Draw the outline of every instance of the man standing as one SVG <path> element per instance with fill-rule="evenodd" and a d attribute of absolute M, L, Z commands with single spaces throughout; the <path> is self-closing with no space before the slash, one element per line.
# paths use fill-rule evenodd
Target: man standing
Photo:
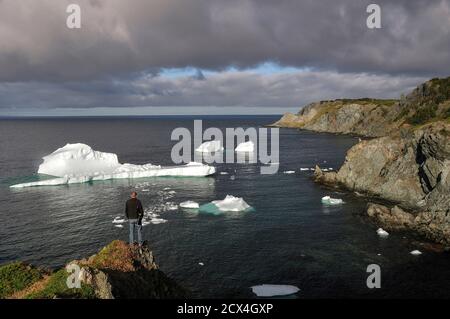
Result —
<path fill-rule="evenodd" d="M 129 243 L 134 245 L 134 231 L 136 228 L 137 232 L 138 241 L 139 245 L 142 245 L 142 220 L 144 213 L 141 201 L 137 198 L 137 194 L 134 190 L 131 194 L 131 197 L 126 203 L 125 215 L 129 222 L 130 233 L 129 234 Z"/>

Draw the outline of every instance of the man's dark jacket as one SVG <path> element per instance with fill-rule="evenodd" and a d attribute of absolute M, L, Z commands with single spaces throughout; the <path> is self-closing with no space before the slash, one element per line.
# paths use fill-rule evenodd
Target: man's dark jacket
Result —
<path fill-rule="evenodd" d="M 143 216 L 144 212 L 143 210 L 141 201 L 135 198 L 130 198 L 132 199 L 127 200 L 126 205 L 125 214 L 128 219 L 141 219 Z"/>

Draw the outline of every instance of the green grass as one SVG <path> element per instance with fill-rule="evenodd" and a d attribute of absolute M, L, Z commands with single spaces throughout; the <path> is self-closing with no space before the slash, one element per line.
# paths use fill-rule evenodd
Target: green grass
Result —
<path fill-rule="evenodd" d="M 337 101 L 341 101 L 344 105 L 347 104 L 358 103 L 356 104 L 368 105 L 372 104 L 374 105 L 381 106 L 379 105 L 391 106 L 398 102 L 398 100 L 396 99 L 382 99 L 364 98 L 361 98 L 357 99 L 341 99 Z"/>
<path fill-rule="evenodd" d="M 42 272 L 38 269 L 26 264 L 19 262 L 15 262 L 0 267 L 0 298 L 5 298 L 11 295 L 16 292 L 20 291 L 28 287 L 42 278 Z"/>
<path fill-rule="evenodd" d="M 46 299 L 61 298 L 84 299 L 90 299 L 95 298 L 95 293 L 92 287 L 82 283 L 80 288 L 67 288 L 67 280 L 69 273 L 63 268 L 52 275 L 49 280 L 46 286 L 41 290 L 30 294 L 25 298 L 30 299 Z"/>

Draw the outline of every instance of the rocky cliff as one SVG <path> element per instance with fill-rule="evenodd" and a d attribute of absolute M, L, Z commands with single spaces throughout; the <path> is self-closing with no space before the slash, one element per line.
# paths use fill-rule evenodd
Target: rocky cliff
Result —
<path fill-rule="evenodd" d="M 392 202 L 392 204 L 381 205 L 369 204 L 367 214 L 375 219 L 387 229 L 412 229 L 432 240 L 443 244 L 450 245 L 450 123 L 441 121 L 428 124 L 422 127 L 400 132 L 389 136 L 363 141 L 352 147 L 347 153 L 345 161 L 341 168 L 336 172 L 322 172 L 317 166 L 315 174 L 316 181 L 324 184 L 336 186 Z"/>
<path fill-rule="evenodd" d="M 330 101 L 323 101 L 309 104 L 300 110 L 298 114 L 287 113 L 278 121 L 272 124 L 272 126 L 304 129 L 313 131 L 359 135 L 369 137 L 378 137 L 388 135 L 397 131 L 403 126 L 424 124 L 434 119 L 444 119 L 450 116 L 449 108 L 450 102 L 450 78 L 444 79 L 433 79 L 421 85 L 406 96 L 402 96 L 399 100 L 365 99 L 342 99 Z"/>
<path fill-rule="evenodd" d="M 411 229 L 432 240 L 450 246 L 450 78 L 445 79 L 433 79 L 419 86 L 409 94 L 397 100 L 380 100 L 368 99 L 324 101 L 308 105 L 297 114 L 285 114 L 274 126 L 299 128 L 313 131 L 361 135 L 374 138 L 362 141 L 349 150 L 344 163 L 338 172 L 322 172 L 318 166 L 314 175 L 317 182 L 347 189 L 389 202 L 382 204 L 369 203 L 367 213 L 386 229 Z"/>
<path fill-rule="evenodd" d="M 37 268 L 23 263 L 13 263 L 0 267 L 0 298 L 16 298 L 39 299 L 72 298 L 104 299 L 127 298 L 153 298 L 157 299 L 170 298 L 186 298 L 188 292 L 159 270 L 152 253 L 146 244 L 142 247 L 131 246 L 124 242 L 115 240 L 94 255 L 86 259 L 73 261 L 69 263 L 63 268 L 54 272 Z M 79 281 L 79 286 L 74 288 L 68 286 L 67 281 L 74 284 Z M 68 269 L 72 271 L 76 269 L 80 270 L 71 274 Z"/>

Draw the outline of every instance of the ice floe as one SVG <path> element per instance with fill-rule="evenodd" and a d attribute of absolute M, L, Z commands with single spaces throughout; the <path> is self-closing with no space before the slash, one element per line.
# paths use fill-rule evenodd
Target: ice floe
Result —
<path fill-rule="evenodd" d="M 321 200 L 322 203 L 328 205 L 337 205 L 342 204 L 344 203 L 342 199 L 338 199 L 332 198 L 329 196 L 323 196 Z"/>
<path fill-rule="evenodd" d="M 112 222 L 114 224 L 121 224 L 126 222 L 126 220 L 120 217 L 116 217 Z"/>
<path fill-rule="evenodd" d="M 185 165 L 166 167 L 151 164 L 137 165 L 127 163 L 123 164 L 119 163 L 116 154 L 94 151 L 89 145 L 78 143 L 76 144 L 68 144 L 43 158 L 44 162 L 39 166 L 38 173 L 55 176 L 55 178 L 13 185 L 9 187 L 16 188 L 39 186 L 52 186 L 104 180 L 134 178 L 154 177 L 161 176 L 207 176 L 215 173 L 215 167 L 193 162 Z"/>
<path fill-rule="evenodd" d="M 248 142 L 241 143 L 236 147 L 235 151 L 238 152 L 254 152 L 255 146 L 254 148 L 254 143 L 252 141 L 248 141 Z"/>
<path fill-rule="evenodd" d="M 413 255 L 417 256 L 422 254 L 422 252 L 418 250 L 414 250 L 409 253 L 412 255 Z"/>
<path fill-rule="evenodd" d="M 193 201 L 186 201 L 181 203 L 178 205 L 182 208 L 193 209 L 197 209 L 199 208 L 199 204 L 197 202 Z"/>
<path fill-rule="evenodd" d="M 252 286 L 251 288 L 254 294 L 255 294 L 259 297 L 266 297 L 285 296 L 295 294 L 301 290 L 297 287 L 292 285 L 278 285 L 264 284 L 262 285 Z"/>
<path fill-rule="evenodd" d="M 221 141 L 217 141 L 216 140 L 212 141 L 208 141 L 203 143 L 198 147 L 196 149 L 197 152 L 207 153 L 211 153 L 216 152 L 223 151 L 224 149 L 221 144 Z"/>
<path fill-rule="evenodd" d="M 217 215 L 228 212 L 228 213 L 233 212 L 247 212 L 255 210 L 251 206 L 246 203 L 243 198 L 237 197 L 231 195 L 227 195 L 224 200 L 216 200 L 206 204 L 200 206 L 198 210 L 202 213 L 207 213 Z"/>
<path fill-rule="evenodd" d="M 389 233 L 381 228 L 378 228 L 380 229 L 376 229 L 378 230 L 376 231 L 379 236 L 381 237 L 385 237 L 389 236 Z"/>

